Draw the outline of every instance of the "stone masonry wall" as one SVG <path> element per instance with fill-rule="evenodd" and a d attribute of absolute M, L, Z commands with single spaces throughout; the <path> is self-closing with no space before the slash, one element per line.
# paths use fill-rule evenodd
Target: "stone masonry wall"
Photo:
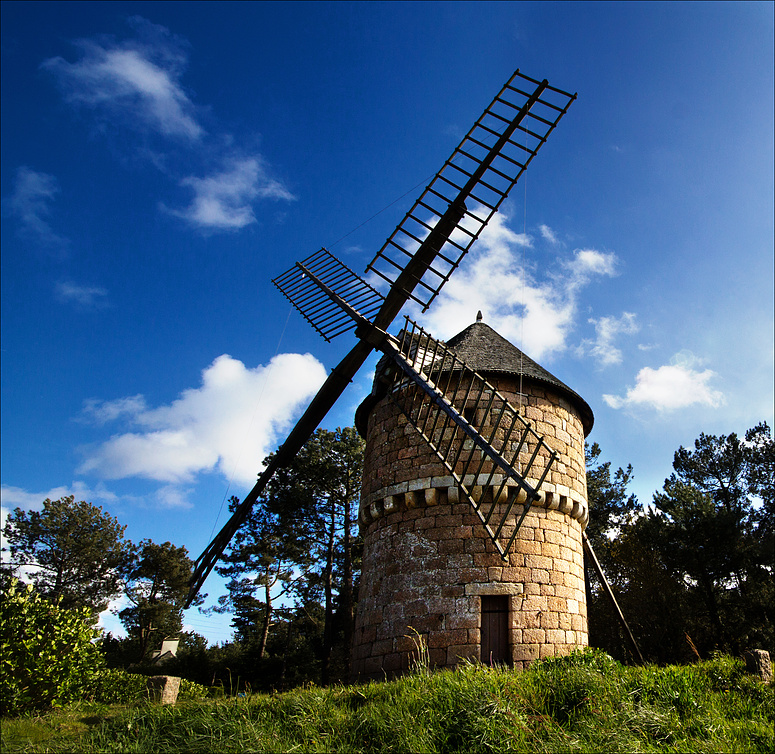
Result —
<path fill-rule="evenodd" d="M 469 503 L 459 501 L 454 482 L 415 430 L 385 398 L 374 407 L 369 418 L 362 499 L 359 519 L 365 540 L 353 652 L 353 675 L 360 679 L 388 677 L 407 670 L 420 636 L 433 666 L 453 666 L 462 658 L 480 660 L 482 595 L 508 596 L 509 655 L 514 667 L 525 667 L 535 659 L 565 653 L 588 642 L 581 531 L 588 521 L 583 427 L 578 413 L 570 403 L 542 385 L 523 385 L 523 412 L 559 456 L 543 486 L 544 495 L 527 513 L 506 562 L 498 555 Z M 496 476 L 487 487 L 475 487 L 475 496 L 491 500 L 502 478 Z M 515 404 L 519 401 L 512 383 L 503 379 L 495 386 Z M 508 538 L 523 507 L 516 504 L 503 532 Z"/>
<path fill-rule="evenodd" d="M 383 399 L 374 407 L 369 418 L 361 500 L 361 524 L 366 525 L 377 516 L 379 507 L 385 499 L 428 488 L 428 479 L 435 479 L 434 485 L 440 488 L 452 486 L 452 480 L 434 453 L 390 401 Z M 587 499 L 583 425 L 577 411 L 565 398 L 546 386 L 526 384 L 522 386 L 522 413 L 558 456 L 542 487 L 549 500 L 555 499 L 554 507 L 569 505 L 577 510 L 574 517 L 581 518 L 586 526 Z M 513 378 L 502 377 L 489 380 L 499 392 L 515 406 L 521 403 Z M 534 447 L 528 444 L 519 457 L 527 461 Z M 458 392 L 465 393 L 466 388 L 464 384 Z M 484 474 L 489 469 L 485 463 Z"/>

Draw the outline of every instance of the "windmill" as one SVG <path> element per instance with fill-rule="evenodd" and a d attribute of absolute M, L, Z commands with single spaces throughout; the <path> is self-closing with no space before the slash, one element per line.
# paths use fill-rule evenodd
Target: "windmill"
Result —
<path fill-rule="evenodd" d="M 449 349 L 408 319 L 397 338 L 387 330 L 410 299 L 427 310 L 577 96 L 516 71 L 488 106 L 366 268 L 366 273 L 388 285 L 385 295 L 323 247 L 272 281 L 326 341 L 354 329 L 358 341 L 337 365 L 233 515 L 196 561 L 189 598 L 190 603 L 274 473 L 292 460 L 375 349 L 383 353 L 384 378 L 390 382 L 389 392 L 407 419 L 449 471 L 462 497 L 467 501 L 497 552 L 506 559 L 520 525 L 533 502 L 541 499 L 540 489 L 557 455 L 513 405 Z M 483 473 L 499 485 L 493 504 L 484 503 L 474 494 Z M 505 525 L 517 505 L 522 513 L 516 527 Z M 530 449 L 528 461 L 521 460 L 526 449 Z M 490 422 L 486 430 L 480 418 Z"/>

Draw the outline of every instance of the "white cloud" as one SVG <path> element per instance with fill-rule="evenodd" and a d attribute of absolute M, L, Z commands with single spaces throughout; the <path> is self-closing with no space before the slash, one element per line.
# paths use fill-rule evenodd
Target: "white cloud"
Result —
<path fill-rule="evenodd" d="M 540 232 L 543 238 L 553 245 L 557 245 L 559 241 L 556 235 L 552 229 L 548 226 L 542 223 L 539 227 Z"/>
<path fill-rule="evenodd" d="M 92 401 L 86 407 L 87 414 L 94 416 L 129 416 L 137 430 L 116 435 L 89 451 L 78 473 L 92 473 L 108 480 L 138 476 L 176 485 L 191 481 L 197 473 L 216 470 L 245 487 L 252 486 L 264 458 L 273 450 L 298 409 L 312 396 L 326 377 L 325 367 L 309 354 L 282 354 L 272 359 L 269 365 L 249 369 L 241 362 L 223 354 L 203 371 L 201 387 L 186 390 L 172 404 L 148 409 L 140 396 L 103 403 Z M 170 504 L 185 504 L 185 493 L 170 486 L 162 496 Z"/>
<path fill-rule="evenodd" d="M 56 178 L 52 175 L 34 170 L 26 166 L 21 166 L 17 171 L 13 192 L 6 202 L 9 212 L 19 223 L 19 232 L 21 236 L 43 246 L 61 249 L 67 245 L 67 240 L 54 232 L 48 219 L 51 213 L 51 203 L 60 191 Z"/>
<path fill-rule="evenodd" d="M 569 260 L 565 260 L 563 266 L 569 271 L 568 284 L 573 289 L 585 286 L 594 276 L 606 276 L 611 277 L 617 275 L 617 258 L 613 253 L 603 252 L 593 249 L 576 249 L 574 253 L 574 257 Z"/>
<path fill-rule="evenodd" d="M 156 490 L 154 494 L 154 500 L 157 506 L 163 508 L 189 508 L 193 505 L 189 500 L 189 496 L 194 491 L 189 488 L 185 488 L 175 485 L 165 485 Z"/>
<path fill-rule="evenodd" d="M 84 401 L 81 419 L 98 424 L 103 424 L 114 421 L 123 416 L 131 417 L 145 411 L 147 407 L 144 396 L 138 395 L 117 399 L 113 401 L 107 401 L 91 398 Z"/>
<path fill-rule="evenodd" d="M 98 118 L 106 118 L 118 126 L 161 138 L 167 146 L 143 144 L 138 153 L 162 172 L 193 193 L 191 203 L 183 208 L 170 208 L 159 202 L 160 208 L 202 230 L 238 230 L 256 222 L 254 203 L 262 199 L 291 200 L 295 198 L 282 183 L 270 176 L 266 163 L 260 155 L 236 147 L 234 136 L 224 132 L 207 134 L 198 116 L 205 109 L 194 105 L 180 81 L 188 63 L 184 42 L 165 29 L 136 16 L 130 21 L 137 31 L 136 37 L 123 41 L 103 38 L 79 41 L 81 56 L 74 64 L 58 57 L 45 60 L 40 66 L 56 76 L 67 102 L 92 108 Z M 196 175 L 192 165 L 206 166 Z"/>
<path fill-rule="evenodd" d="M 574 326 L 577 315 L 579 291 L 595 277 L 615 275 L 616 259 L 614 254 L 588 249 L 576 250 L 570 259 L 563 260 L 546 274 L 543 283 L 527 270 L 520 250 L 532 247 L 532 238 L 514 232 L 507 225 L 508 217 L 502 212 L 495 215 L 482 233 L 475 249 L 446 284 L 422 324 L 432 333 L 439 338 L 448 338 L 472 323 L 478 309 L 483 312 L 485 322 L 536 360 L 565 349 L 567 337 Z"/>
<path fill-rule="evenodd" d="M 85 105 L 118 120 L 123 125 L 140 130 L 149 130 L 171 137 L 196 140 L 203 136 L 204 130 L 195 117 L 195 109 L 179 80 L 188 62 L 181 43 L 164 28 L 136 18 L 134 24 L 140 33 L 138 38 L 122 42 L 85 40 L 78 42 L 83 57 L 72 64 L 61 57 L 46 59 L 40 66 L 55 75 L 68 102 Z"/>
<path fill-rule="evenodd" d="M 196 227 L 204 229 L 238 229 L 257 221 L 251 204 L 254 200 L 260 198 L 291 200 L 295 198 L 282 184 L 268 177 L 262 159 L 255 157 L 231 160 L 222 172 L 204 178 L 190 177 L 184 178 L 180 184 L 193 190 L 194 197 L 190 205 L 184 210 L 167 210 L 172 214 L 185 220 Z"/>
<path fill-rule="evenodd" d="M 108 293 L 106 289 L 98 286 L 94 286 L 82 285 L 67 281 L 63 281 L 56 284 L 56 295 L 59 300 L 66 303 L 73 303 L 85 308 L 101 308 L 107 305 L 107 297 Z"/>
<path fill-rule="evenodd" d="M 656 369 L 645 367 L 638 372 L 635 386 L 628 389 L 625 396 L 603 395 L 604 401 L 614 409 L 639 406 L 649 407 L 661 412 L 672 411 L 694 405 L 702 405 L 716 408 L 724 404 L 725 400 L 723 393 L 712 388 L 709 383 L 717 374 L 709 369 L 701 371 L 696 370 L 697 360 L 693 355 L 683 351 L 675 356 L 672 364 L 662 366 Z"/>
<path fill-rule="evenodd" d="M 594 325 L 596 333 L 595 341 L 587 340 L 583 341 L 579 349 L 580 353 L 591 353 L 600 366 L 609 366 L 621 363 L 622 359 L 622 351 L 614 345 L 615 339 L 621 335 L 629 335 L 639 332 L 635 313 L 625 312 L 619 317 L 608 316 L 597 319 L 590 318 L 589 322 Z"/>
<path fill-rule="evenodd" d="M 121 596 L 109 602 L 108 606 L 105 611 L 99 614 L 97 626 L 102 629 L 104 634 L 110 633 L 115 638 L 125 638 L 127 634 L 125 628 L 118 617 L 118 613 L 123 609 L 130 606 L 131 604 L 127 596 L 123 593 Z"/>
<path fill-rule="evenodd" d="M 117 497 L 100 484 L 95 488 L 91 488 L 82 482 L 76 480 L 69 486 L 60 486 L 41 492 L 31 492 L 19 487 L 4 484 L 0 488 L 0 541 L 3 547 L 7 546 L 2 533 L 8 515 L 11 509 L 20 508 L 25 511 L 42 511 L 44 499 L 56 500 L 73 495 L 76 501 L 85 500 L 96 505 L 115 503 Z M 16 575 L 23 579 L 28 572 L 22 569 Z"/>
<path fill-rule="evenodd" d="M 41 510 L 45 499 L 57 500 L 72 495 L 77 500 L 85 500 L 96 505 L 114 503 L 117 499 L 116 495 L 105 488 L 100 484 L 93 488 L 80 481 L 75 481 L 69 486 L 58 486 L 45 491 L 33 493 L 18 487 L 3 484 L 0 490 L 0 503 L 4 509 L 19 507 L 25 510 Z"/>

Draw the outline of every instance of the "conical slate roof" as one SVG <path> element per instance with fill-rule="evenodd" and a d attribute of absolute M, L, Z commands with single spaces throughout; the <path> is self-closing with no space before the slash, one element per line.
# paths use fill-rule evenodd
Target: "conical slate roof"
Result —
<path fill-rule="evenodd" d="M 585 436 L 589 433 L 594 422 L 593 412 L 585 400 L 573 390 L 482 321 L 477 321 L 447 341 L 447 345 L 471 368 L 484 376 L 502 374 L 518 376 L 540 383 L 546 383 L 565 395 L 579 411 L 585 428 Z"/>
<path fill-rule="evenodd" d="M 478 316 L 477 321 L 450 339 L 446 343 L 468 367 L 485 377 L 492 375 L 506 375 L 517 376 L 522 375 L 523 379 L 548 385 L 563 396 L 578 409 L 583 423 L 585 436 L 591 431 L 594 421 L 594 416 L 590 407 L 582 397 L 486 324 Z M 375 379 L 372 393 L 361 403 L 356 412 L 355 423 L 360 434 L 365 438 L 368 415 L 375 404 L 384 394 L 384 387 Z M 377 367 L 377 374 L 383 365 L 382 359 Z"/>

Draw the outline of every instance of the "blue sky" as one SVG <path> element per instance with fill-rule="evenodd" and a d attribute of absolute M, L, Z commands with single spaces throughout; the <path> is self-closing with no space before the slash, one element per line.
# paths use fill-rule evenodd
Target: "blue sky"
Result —
<path fill-rule="evenodd" d="M 705 433 L 743 432 L 761 420 L 773 423 L 773 3 L 256 3 L 6 2 L 2 11 L 2 509 L 39 507 L 44 498 L 72 494 L 102 506 L 125 524 L 131 540 L 171 541 L 197 556 L 226 518 L 224 500 L 243 494 L 329 370 L 353 344 L 348 334 L 327 345 L 272 286 L 270 279 L 324 245 L 356 271 L 362 271 L 426 184 L 515 68 L 579 96 L 481 240 L 420 323 L 438 337 L 450 337 L 484 312 L 484 320 L 586 398 L 597 417 L 591 437 L 615 466 L 634 465 L 636 495 L 645 504 L 669 475 L 674 451 Z M 326 427 L 347 426 L 370 385 L 371 361 L 324 422 Z M 187 624 L 216 641 L 228 639 L 228 618 L 191 613 Z M 212 576 L 204 588 L 215 599 L 223 583 Z"/>

